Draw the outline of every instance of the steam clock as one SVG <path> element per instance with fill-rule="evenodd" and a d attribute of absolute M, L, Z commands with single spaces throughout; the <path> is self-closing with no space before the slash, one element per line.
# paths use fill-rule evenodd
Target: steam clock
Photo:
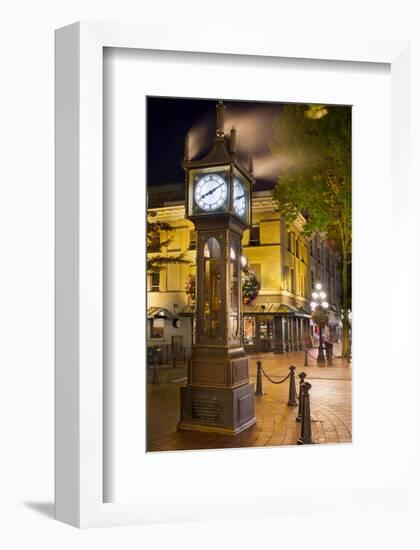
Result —
<path fill-rule="evenodd" d="M 249 382 L 249 366 L 242 342 L 241 317 L 242 302 L 241 279 L 241 238 L 245 229 L 249 228 L 251 223 L 251 187 L 254 182 L 252 174 L 252 156 L 246 169 L 238 160 L 236 154 L 236 130 L 232 128 L 229 138 L 224 135 L 224 105 L 220 101 L 217 106 L 217 130 L 212 150 L 201 160 L 190 160 L 187 135 L 183 166 L 186 173 L 186 216 L 194 223 L 197 235 L 196 324 L 195 339 L 188 368 L 188 381 L 186 386 L 181 388 L 181 418 L 178 428 L 234 434 L 241 432 L 256 422 L 254 410 L 254 387 Z"/>

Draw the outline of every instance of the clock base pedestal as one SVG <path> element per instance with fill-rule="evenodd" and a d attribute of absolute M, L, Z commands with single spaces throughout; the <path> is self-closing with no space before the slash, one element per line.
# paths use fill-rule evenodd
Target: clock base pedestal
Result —
<path fill-rule="evenodd" d="M 253 384 L 248 383 L 239 387 L 233 388 L 211 388 L 191 386 L 181 387 L 181 419 L 178 425 L 178 429 L 185 430 L 192 430 L 221 433 L 231 435 L 236 435 L 256 423 L 254 404 L 254 388 Z"/>

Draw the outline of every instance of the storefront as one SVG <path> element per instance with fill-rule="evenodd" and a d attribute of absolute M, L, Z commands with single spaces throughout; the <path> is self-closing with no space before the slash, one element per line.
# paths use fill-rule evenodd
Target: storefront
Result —
<path fill-rule="evenodd" d="M 302 309 L 295 308 L 289 305 L 272 303 L 262 305 L 260 304 L 244 306 L 243 317 L 243 335 L 244 347 L 248 353 L 270 352 L 279 353 L 302 350 L 310 344 L 310 317 L 309 313 Z"/>
<path fill-rule="evenodd" d="M 159 363 L 165 363 L 170 361 L 175 356 L 178 361 L 189 355 L 191 346 L 192 328 L 192 321 L 190 316 L 185 317 L 181 314 L 175 314 L 165 308 L 159 307 L 149 307 L 147 311 L 147 339 L 148 357 L 157 356 Z"/>
<path fill-rule="evenodd" d="M 304 310 L 281 304 L 274 304 L 244 306 L 242 320 L 243 341 L 245 350 L 249 353 L 262 353 L 267 352 L 282 353 L 301 350 L 311 345 L 310 326 L 310 314 Z M 191 319 L 191 341 L 193 341 L 193 333 L 194 325 L 193 321 L 194 309 L 189 305 L 181 312 L 180 317 Z"/>

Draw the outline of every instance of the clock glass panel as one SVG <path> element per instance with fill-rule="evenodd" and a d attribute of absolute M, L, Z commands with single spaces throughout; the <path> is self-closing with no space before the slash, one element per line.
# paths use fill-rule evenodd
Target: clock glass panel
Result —
<path fill-rule="evenodd" d="M 225 204 L 227 197 L 227 183 L 222 177 L 216 174 L 208 174 L 201 177 L 196 184 L 194 193 L 195 203 L 201 209 L 205 211 L 215 211 Z"/>
<path fill-rule="evenodd" d="M 246 195 L 245 190 L 243 185 L 238 178 L 235 178 L 233 182 L 233 205 L 235 213 L 241 217 L 244 217 L 246 213 Z"/>

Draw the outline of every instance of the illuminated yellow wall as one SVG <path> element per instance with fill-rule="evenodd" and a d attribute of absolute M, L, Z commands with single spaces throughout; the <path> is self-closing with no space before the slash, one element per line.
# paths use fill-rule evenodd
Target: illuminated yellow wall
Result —
<path fill-rule="evenodd" d="M 270 195 L 260 193 L 253 196 L 253 210 L 252 214 L 253 238 L 250 243 L 250 230 L 245 231 L 242 239 L 243 253 L 247 258 L 248 263 L 260 279 L 261 287 L 257 300 L 257 304 L 281 303 L 310 311 L 311 293 L 311 270 L 314 274 L 314 282 L 321 281 L 329 295 L 329 302 L 338 304 L 339 282 L 334 279 L 333 284 L 327 284 L 328 276 L 324 260 L 331 250 L 318 234 L 313 239 L 313 254 L 310 253 L 310 243 L 303 235 L 304 218 L 300 219 L 290 226 L 286 225 L 275 210 L 274 204 Z M 178 314 L 190 310 L 191 302 L 188 298 L 185 291 L 188 274 L 196 272 L 196 249 L 192 245 L 197 238 L 193 223 L 185 219 L 184 205 L 174 204 L 160 208 L 152 209 L 155 213 L 153 221 L 167 222 L 176 230 L 172 232 L 162 232 L 160 236 L 161 242 L 171 238 L 173 242 L 159 253 L 168 256 L 183 254 L 192 263 L 167 265 L 159 271 L 159 290 L 150 288 L 151 275 L 148 276 L 148 307 L 161 307 Z M 151 344 L 171 344 L 172 337 L 182 337 L 184 346 L 191 346 L 192 331 L 191 318 L 180 315 L 180 328 L 175 328 L 170 321 L 165 321 L 164 339 L 149 339 Z M 296 250 L 296 238 L 300 244 Z M 321 253 L 318 260 L 318 247 Z M 257 239 L 259 227 L 259 242 Z M 335 294 L 336 298 L 330 295 Z"/>
<path fill-rule="evenodd" d="M 267 294 L 280 293 L 281 289 L 281 251 L 279 246 L 255 246 L 244 248 L 244 253 L 248 260 L 248 264 L 260 264 L 260 279 L 261 287 L 260 294 L 262 295 Z"/>
<path fill-rule="evenodd" d="M 250 230 L 245 230 L 243 237 L 243 252 L 248 260 L 248 264 L 257 266 L 260 276 L 261 287 L 259 301 L 266 300 L 289 303 L 293 303 L 299 306 L 307 307 L 310 300 L 310 265 L 307 239 L 302 236 L 302 227 L 297 223 L 288 228 L 280 219 L 279 214 L 275 212 L 271 197 L 265 196 L 261 198 L 257 197 L 253 199 L 253 224 L 259 226 L 259 245 L 251 246 L 249 242 Z M 167 249 L 162 250 L 163 255 L 177 255 L 184 252 L 191 261 L 191 265 L 175 264 L 162 268 L 160 278 L 160 293 L 181 293 L 177 300 L 183 299 L 185 306 L 187 301 L 184 291 L 188 273 L 195 272 L 195 250 L 190 250 L 190 240 L 194 228 L 193 224 L 184 219 L 184 206 L 172 206 L 156 209 L 158 219 L 169 223 L 177 229 L 171 233 L 162 232 L 161 241 L 172 238 L 172 242 Z M 299 257 L 296 257 L 294 245 L 291 251 L 288 250 L 288 231 L 298 238 L 300 243 Z M 292 282 L 292 274 L 294 274 L 295 282 L 293 289 Z M 158 296 L 154 296 L 154 306 L 158 300 Z M 161 295 L 160 301 L 166 299 Z"/>
<path fill-rule="evenodd" d="M 260 241 L 262 245 L 269 244 L 280 244 L 280 220 L 272 221 L 265 221 L 264 219 L 260 219 Z"/>

